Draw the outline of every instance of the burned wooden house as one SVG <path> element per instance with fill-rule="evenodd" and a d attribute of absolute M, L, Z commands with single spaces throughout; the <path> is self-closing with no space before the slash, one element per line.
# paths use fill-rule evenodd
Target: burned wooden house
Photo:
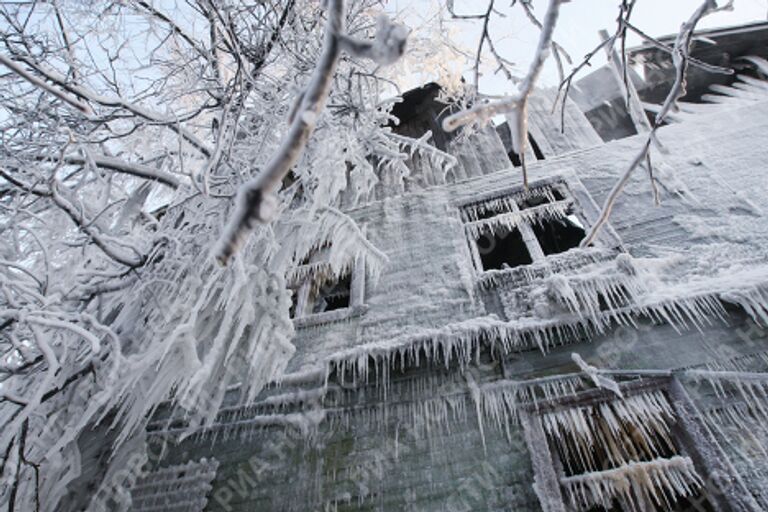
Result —
<path fill-rule="evenodd" d="M 505 122 L 449 135 L 440 126 L 451 107 L 440 100 L 440 87 L 434 83 L 406 93 L 393 112 L 400 121 L 391 129 L 408 158 L 398 165 L 380 166 L 378 182 L 369 196 L 341 205 L 388 260 L 381 273 L 372 272 L 363 257 L 350 262 L 343 278 L 328 279 L 322 268 L 335 240 L 327 240 L 290 276 L 297 349 L 281 382 L 270 385 L 256 402 L 223 408 L 215 424 L 181 440 L 177 435 L 185 421 L 159 413 L 148 429 L 150 446 L 165 445 L 159 463 L 131 489 L 132 510 L 239 511 L 375 510 L 452 511 L 768 511 L 768 163 L 768 25 L 763 24 L 704 33 L 691 54 L 702 63 L 734 66 L 736 74 L 725 76 L 698 67 L 692 72 L 688 96 L 660 132 L 652 171 L 636 172 L 593 245 L 580 247 L 585 234 L 596 220 L 606 197 L 645 140 L 646 125 L 625 113 L 625 91 L 608 66 L 576 84 L 562 114 L 552 111 L 555 91 L 540 90 L 531 101 L 527 163 L 530 184 L 525 187 Z M 670 79 L 665 51 L 650 45 L 629 53 L 647 69 L 631 78 L 642 114 L 651 118 Z"/>

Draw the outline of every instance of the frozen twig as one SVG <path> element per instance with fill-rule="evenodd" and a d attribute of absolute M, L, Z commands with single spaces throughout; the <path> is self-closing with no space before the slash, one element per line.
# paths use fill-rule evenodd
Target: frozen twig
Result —
<path fill-rule="evenodd" d="M 669 54 L 673 54 L 675 49 L 654 38 L 638 28 L 628 21 L 625 20 L 624 23 L 627 28 L 642 38 L 655 47 Z M 712 73 L 729 75 L 733 75 L 735 71 L 733 68 L 714 65 L 689 56 L 688 61 L 690 65 Z"/>
<path fill-rule="evenodd" d="M 205 156 L 210 156 L 212 151 L 207 145 L 194 134 L 179 124 L 178 119 L 170 119 L 154 112 L 133 102 L 120 97 L 105 96 L 75 84 L 68 82 L 65 77 L 26 58 L 20 59 L 28 66 L 61 89 L 54 87 L 47 82 L 37 77 L 9 58 L 0 53 L 0 63 L 6 66 L 24 79 L 64 101 L 74 107 L 91 120 L 96 120 L 96 114 L 90 106 L 77 97 L 107 107 L 122 108 L 141 118 L 145 119 L 154 123 L 163 125 L 176 132 Z"/>
<path fill-rule="evenodd" d="M 563 59 L 569 64 L 571 64 L 571 58 L 567 51 L 559 44 L 554 39 L 552 42 L 552 51 L 553 57 L 557 66 L 558 74 L 561 82 L 564 78 Z M 520 4 L 532 24 L 540 30 L 542 29 L 542 23 L 534 16 L 532 5 L 527 0 L 519 3 Z"/>
<path fill-rule="evenodd" d="M 579 367 L 594 383 L 597 387 L 609 390 L 621 399 L 623 396 L 620 387 L 616 381 L 601 374 L 599 369 L 586 363 L 578 353 L 572 353 L 571 358 Z"/>
<path fill-rule="evenodd" d="M 620 39 L 622 42 L 622 56 L 625 56 L 624 43 L 626 36 L 626 31 L 632 11 L 634 5 L 634 1 L 629 3 L 625 0 L 623 0 L 620 5 L 616 31 L 609 38 L 603 38 L 601 42 L 594 48 L 586 54 L 580 63 L 572 69 L 570 73 L 565 78 L 561 79 L 553 105 L 552 110 L 554 112 L 560 102 L 561 132 L 564 132 L 565 120 L 565 108 L 567 99 L 569 95 L 573 80 L 584 67 L 591 66 L 591 60 L 600 50 L 604 49 L 610 55 L 616 41 Z M 622 80 L 626 80 L 626 59 L 624 58 L 622 62 L 624 71 Z"/>
<path fill-rule="evenodd" d="M 170 174 L 141 164 L 129 163 L 117 158 L 102 156 L 92 156 L 87 160 L 91 161 L 98 167 L 111 170 L 162 183 L 172 188 L 178 188 L 180 184 L 179 179 Z M 87 161 L 84 157 L 73 155 L 68 155 L 64 157 L 65 164 L 78 165 L 85 165 Z"/>

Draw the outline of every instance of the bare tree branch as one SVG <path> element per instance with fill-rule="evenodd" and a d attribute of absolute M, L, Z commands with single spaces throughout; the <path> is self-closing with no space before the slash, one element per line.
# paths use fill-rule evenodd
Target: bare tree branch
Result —
<path fill-rule="evenodd" d="M 443 128 L 447 131 L 453 131 L 462 126 L 475 122 L 484 121 L 498 114 L 506 113 L 511 115 L 512 119 L 509 124 L 512 135 L 513 149 L 521 157 L 524 184 L 527 188 L 527 172 L 525 162 L 525 151 L 527 147 L 528 102 L 551 48 L 553 34 L 557 21 L 562 0 L 550 0 L 549 6 L 544 18 L 537 48 L 528 72 L 523 79 L 516 93 L 500 100 L 479 104 L 446 117 L 443 121 Z"/>
<path fill-rule="evenodd" d="M 675 72 L 675 80 L 661 108 L 657 114 L 651 131 L 648 135 L 644 144 L 628 168 L 614 186 L 608 196 L 597 219 L 581 243 L 581 248 L 592 244 L 607 221 L 619 196 L 636 168 L 646 161 L 657 130 L 663 123 L 666 116 L 675 106 L 678 100 L 686 94 L 686 75 L 689 63 L 689 54 L 694 31 L 698 23 L 702 18 L 719 9 L 715 0 L 705 0 L 682 26 L 677 36 L 672 55 Z"/>

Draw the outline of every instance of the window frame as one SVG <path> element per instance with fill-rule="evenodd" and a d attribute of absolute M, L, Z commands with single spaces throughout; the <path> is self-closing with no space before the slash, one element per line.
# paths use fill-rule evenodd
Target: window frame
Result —
<path fill-rule="evenodd" d="M 529 189 L 548 187 L 556 187 L 564 197 L 563 201 L 571 201 L 571 215 L 575 215 L 587 233 L 600 215 L 600 209 L 584 186 L 572 170 L 565 170 L 553 176 L 533 181 L 529 185 Z M 488 193 L 463 198 L 456 203 L 469 250 L 470 259 L 476 272 L 481 275 L 488 272 L 498 272 L 498 269 L 484 269 L 477 246 L 477 239 L 472 237 L 466 228 L 468 224 L 462 211 L 469 206 L 501 198 L 513 196 L 522 192 L 525 187 L 521 184 Z M 545 255 L 532 227 L 532 221 L 522 220 L 516 227 L 519 231 L 532 262 L 508 269 L 512 271 L 549 261 L 553 258 L 562 257 L 567 251 L 555 254 Z M 606 223 L 598 234 L 593 246 L 613 249 L 619 251 L 623 250 L 620 239 L 610 224 Z M 522 211 L 514 201 L 509 213 Z"/>
<path fill-rule="evenodd" d="M 307 262 L 294 268 L 292 273 L 288 280 L 288 287 L 296 297 L 292 298 L 294 305 L 294 311 L 291 318 L 296 327 L 344 319 L 361 312 L 365 307 L 365 290 L 366 282 L 364 256 L 358 256 L 351 265 L 348 272 L 350 284 L 349 306 L 328 311 L 313 312 L 315 301 L 311 296 L 317 270 L 322 265 L 327 262 L 329 247 L 323 247 L 311 253 Z M 346 274 L 342 274 L 340 278 L 344 278 Z"/>
<path fill-rule="evenodd" d="M 670 433 L 681 454 L 690 458 L 705 480 L 703 490 L 709 503 L 716 512 L 740 509 L 746 489 L 712 434 L 706 428 L 698 411 L 680 382 L 674 375 L 666 376 L 645 376 L 618 384 L 624 397 L 661 390 L 666 394 L 675 415 L 676 423 Z M 535 401 L 520 408 L 519 417 L 528 451 L 531 457 L 535 482 L 539 489 L 537 493 L 543 512 L 565 512 L 571 510 L 563 493 L 561 480 L 565 475 L 559 455 L 550 447 L 550 441 L 538 417 L 549 412 L 587 405 L 595 405 L 606 402 L 622 400 L 610 391 L 600 388 L 595 388 L 573 394 Z M 639 376 L 628 371 L 625 377 Z"/>

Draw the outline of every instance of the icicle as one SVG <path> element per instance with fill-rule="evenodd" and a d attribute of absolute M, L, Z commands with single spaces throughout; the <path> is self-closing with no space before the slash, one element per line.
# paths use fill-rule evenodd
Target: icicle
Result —
<path fill-rule="evenodd" d="M 482 402 L 480 394 L 481 392 L 479 387 L 472 376 L 470 372 L 466 372 L 465 376 L 470 395 L 475 403 L 478 426 L 482 442 L 483 450 L 485 453 L 487 450 L 486 440 L 483 425 Z"/>
<path fill-rule="evenodd" d="M 517 283 L 521 280 L 528 285 L 557 273 L 566 273 L 574 271 L 580 272 L 592 264 L 612 262 L 617 258 L 615 252 L 608 250 L 596 248 L 588 248 L 586 249 L 573 249 L 564 254 L 549 256 L 544 260 L 521 267 L 517 267 L 509 269 L 497 269 L 485 271 L 478 279 L 478 286 L 482 289 L 491 289 L 512 281 Z"/>
<path fill-rule="evenodd" d="M 768 81 L 746 75 L 736 75 L 736 81 L 730 86 L 724 86 L 717 84 L 710 86 L 711 93 L 702 95 L 703 103 L 695 103 L 678 102 L 679 110 L 667 116 L 668 120 L 675 122 L 686 122 L 702 115 L 711 115 L 720 111 L 763 101 L 768 100 Z M 746 56 L 742 58 L 750 61 L 760 69 L 768 69 L 765 59 L 758 57 Z M 646 109 L 656 112 L 660 109 L 660 105 L 645 104 Z"/>
<path fill-rule="evenodd" d="M 538 224 L 542 222 L 557 219 L 561 219 L 567 216 L 573 204 L 572 200 L 568 199 L 552 203 L 548 203 L 531 208 L 517 211 L 506 211 L 495 215 L 491 217 L 470 221 L 464 224 L 465 229 L 470 237 L 475 238 L 485 234 L 496 234 L 509 232 L 514 229 L 522 222 Z"/>
<path fill-rule="evenodd" d="M 768 373 L 762 373 L 731 371 L 692 370 L 686 370 L 685 375 L 698 382 L 707 381 L 720 399 L 727 404 L 738 400 L 745 405 L 747 410 L 752 418 L 761 422 L 768 422 Z M 736 414 L 736 408 L 731 411 Z"/>
<path fill-rule="evenodd" d="M 633 512 L 642 512 L 646 510 L 643 505 L 653 503 L 662 508 L 668 509 L 670 504 L 666 500 L 670 497 L 674 503 L 678 499 L 695 495 L 703 485 L 703 481 L 696 471 L 691 458 L 677 456 L 667 459 L 662 458 L 644 462 L 630 462 L 617 468 L 561 478 L 561 482 L 571 506 L 575 510 L 586 510 L 596 506 L 613 509 L 614 499 L 629 505 Z"/>
<path fill-rule="evenodd" d="M 736 290 L 721 294 L 723 300 L 740 305 L 757 324 L 768 327 L 768 284 L 762 284 L 749 288 Z"/>
<path fill-rule="evenodd" d="M 649 457 L 654 457 L 673 446 L 669 432 L 674 418 L 671 407 L 663 393 L 656 391 L 593 405 L 574 407 L 545 413 L 540 417 L 543 428 L 549 437 L 571 458 L 579 460 L 582 466 L 592 471 L 601 469 L 599 461 L 594 459 L 594 445 L 600 444 L 615 464 L 630 463 L 639 451 Z M 594 436 L 600 432 L 599 440 Z"/>
<path fill-rule="evenodd" d="M 476 222 L 492 216 L 511 212 L 529 210 L 533 218 L 537 216 L 545 216 L 549 214 L 546 207 L 557 209 L 564 207 L 572 206 L 572 200 L 557 199 L 563 194 L 558 190 L 559 186 L 548 184 L 537 186 L 532 188 L 502 195 L 492 195 L 487 198 L 467 204 L 462 207 L 462 217 L 465 223 Z M 543 203 L 537 206 L 529 205 Z"/>
<path fill-rule="evenodd" d="M 388 143 L 394 142 L 397 146 L 397 151 L 387 150 L 384 143 L 375 146 L 372 150 L 373 154 L 384 156 L 379 165 L 379 183 L 382 187 L 387 186 L 395 190 L 403 190 L 403 180 L 407 178 L 424 186 L 438 185 L 448 182 L 448 177 L 451 172 L 458 164 L 456 157 L 437 148 L 427 142 L 433 135 L 428 130 L 419 140 L 397 134 L 391 133 L 387 134 Z M 385 189 L 380 192 L 380 196 L 387 197 L 394 194 Z"/>

